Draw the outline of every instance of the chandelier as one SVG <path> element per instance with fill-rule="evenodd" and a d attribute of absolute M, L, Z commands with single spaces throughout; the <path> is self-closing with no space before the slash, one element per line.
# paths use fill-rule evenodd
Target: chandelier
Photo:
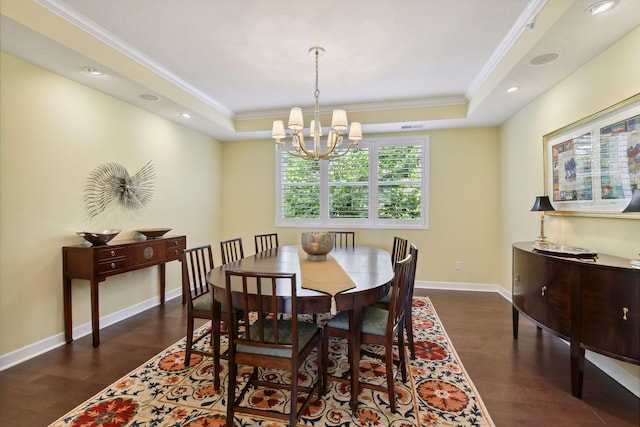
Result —
<path fill-rule="evenodd" d="M 362 127 L 360 122 L 352 122 L 349 130 L 348 139 L 352 141 L 345 147 L 341 147 L 345 131 L 349 126 L 345 110 L 337 109 L 333 110 L 330 130 L 325 142 L 321 140 L 322 128 L 320 121 L 318 78 L 318 56 L 325 51 L 323 47 L 311 47 L 308 52 L 315 55 L 315 65 L 316 75 L 314 96 L 315 102 L 314 118 L 310 123 L 309 135 L 313 142 L 313 147 L 308 147 L 304 137 L 304 126 L 302 108 L 294 107 L 290 111 L 288 126 L 292 131 L 291 150 L 284 139 L 286 135 L 283 121 L 277 120 L 273 122 L 272 136 L 276 141 L 276 149 L 280 150 L 282 148 L 291 155 L 308 160 L 332 159 L 343 156 L 351 150 L 357 151 L 358 141 L 362 139 Z"/>

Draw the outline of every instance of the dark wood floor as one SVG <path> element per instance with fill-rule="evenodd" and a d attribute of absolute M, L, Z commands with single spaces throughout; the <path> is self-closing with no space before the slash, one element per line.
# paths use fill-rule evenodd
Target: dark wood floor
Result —
<path fill-rule="evenodd" d="M 415 290 L 417 294 L 430 296 L 450 338 L 498 427 L 535 426 L 605 426 L 636 427 L 640 425 L 640 400 L 586 361 L 583 399 L 576 399 L 570 394 L 569 347 L 551 334 L 538 331 L 531 323 L 521 317 L 519 340 L 512 340 L 510 304 L 496 293 L 490 293 Z M 0 426 L 45 426 L 135 368 L 185 335 L 185 311 L 177 298 L 166 304 L 102 330 L 100 348 L 92 349 L 90 336 L 85 337 L 0 373 Z"/>

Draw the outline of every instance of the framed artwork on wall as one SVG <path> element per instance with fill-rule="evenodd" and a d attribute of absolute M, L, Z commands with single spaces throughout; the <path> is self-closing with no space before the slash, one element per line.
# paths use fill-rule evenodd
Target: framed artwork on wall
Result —
<path fill-rule="evenodd" d="M 632 97 L 590 116 L 543 136 L 545 191 L 557 213 L 589 216 L 618 216 L 630 202 L 633 190 L 640 189 L 640 93 Z M 625 216 L 640 218 L 637 214 L 625 214 Z"/>

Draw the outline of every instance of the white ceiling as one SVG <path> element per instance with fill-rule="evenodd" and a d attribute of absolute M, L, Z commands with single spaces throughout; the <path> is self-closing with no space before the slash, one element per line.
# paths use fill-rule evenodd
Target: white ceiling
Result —
<path fill-rule="evenodd" d="M 323 113 L 341 105 L 351 116 L 363 122 L 365 132 L 399 132 L 405 130 L 499 125 L 531 101 L 639 25 L 640 0 L 618 0 L 614 9 L 594 17 L 584 11 L 594 0 L 232 0 L 3 0 L 0 40 L 2 50 L 145 109 L 223 140 L 269 137 L 272 119 L 285 119 L 291 106 L 302 106 L 306 114 L 312 114 L 315 73 L 314 57 L 307 53 L 311 46 L 323 46 L 326 51 L 319 61 L 320 106 Z M 552 51 L 560 55 L 557 61 L 544 65 L 530 65 L 530 59 Z M 103 69 L 105 76 L 92 77 L 81 71 L 85 66 Z M 153 103 L 140 98 L 140 94 L 156 94 L 161 100 Z M 507 95 L 507 87 L 520 86 L 520 91 Z M 193 117 L 187 121 L 179 115 L 187 111 Z"/>

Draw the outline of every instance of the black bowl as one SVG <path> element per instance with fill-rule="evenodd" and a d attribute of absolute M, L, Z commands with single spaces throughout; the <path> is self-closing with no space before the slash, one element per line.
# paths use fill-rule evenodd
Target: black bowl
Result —
<path fill-rule="evenodd" d="M 154 228 L 152 229 L 143 229 L 135 230 L 139 233 L 143 235 L 148 239 L 152 239 L 161 237 L 165 234 L 171 230 L 171 228 Z"/>
<path fill-rule="evenodd" d="M 78 235 L 95 246 L 102 245 L 106 244 L 119 234 L 121 230 L 105 230 L 101 232 L 77 232 Z"/>

